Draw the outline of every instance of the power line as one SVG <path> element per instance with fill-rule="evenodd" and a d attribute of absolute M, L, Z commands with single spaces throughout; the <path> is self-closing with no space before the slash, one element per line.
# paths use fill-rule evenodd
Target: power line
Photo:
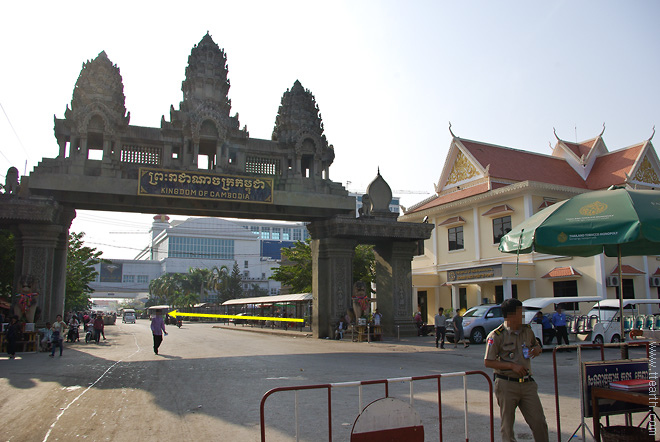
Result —
<path fill-rule="evenodd" d="M 6 118 L 8 123 L 22 148 L 26 155 L 29 161 L 32 161 L 28 152 L 19 136 L 9 118 L 7 113 L 1 103 L 0 102 L 0 107 L 2 110 Z M 3 157 L 9 161 L 4 155 L 3 153 Z"/>

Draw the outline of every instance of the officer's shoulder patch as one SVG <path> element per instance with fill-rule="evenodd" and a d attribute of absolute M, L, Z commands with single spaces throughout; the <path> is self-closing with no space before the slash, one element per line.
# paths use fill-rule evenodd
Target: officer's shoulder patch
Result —
<path fill-rule="evenodd" d="M 500 335 L 504 329 L 504 325 L 502 324 L 495 329 L 494 328 L 494 333 L 498 335 Z"/>

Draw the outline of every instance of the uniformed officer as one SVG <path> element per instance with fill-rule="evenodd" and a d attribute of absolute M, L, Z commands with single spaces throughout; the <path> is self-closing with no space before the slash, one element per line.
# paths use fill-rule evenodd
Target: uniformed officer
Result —
<path fill-rule="evenodd" d="M 505 319 L 504 323 L 489 334 L 487 340 L 487 346 L 484 361 L 485 366 L 494 370 L 495 381 L 494 385 L 495 393 L 500 410 L 501 424 L 501 436 L 503 442 L 516 442 L 513 429 L 515 418 L 515 409 L 519 408 L 531 429 L 535 442 L 549 442 L 549 437 L 547 424 L 539 397 L 537 385 L 531 375 L 531 359 L 541 353 L 541 348 L 536 341 L 533 331 L 528 324 L 523 324 L 522 304 L 519 300 L 511 298 L 506 300 L 501 304 L 502 313 Z"/>

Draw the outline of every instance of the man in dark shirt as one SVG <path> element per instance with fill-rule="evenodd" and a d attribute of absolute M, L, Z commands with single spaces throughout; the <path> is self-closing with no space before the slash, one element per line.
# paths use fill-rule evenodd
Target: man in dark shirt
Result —
<path fill-rule="evenodd" d="M 95 334 L 94 338 L 96 343 L 98 344 L 100 340 L 101 335 L 103 332 L 104 327 L 104 323 L 102 315 L 96 315 L 96 317 L 93 322 L 93 325 Z"/>

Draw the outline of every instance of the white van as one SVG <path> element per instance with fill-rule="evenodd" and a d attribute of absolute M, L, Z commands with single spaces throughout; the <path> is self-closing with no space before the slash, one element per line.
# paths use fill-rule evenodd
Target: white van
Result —
<path fill-rule="evenodd" d="M 534 322 L 535 315 L 539 312 L 549 316 L 554 313 L 556 304 L 563 304 L 587 302 L 591 303 L 601 301 L 603 298 L 596 296 L 578 296 L 574 297 L 555 297 L 531 298 L 523 301 L 523 319 L 524 323 L 530 324 L 534 332 L 535 336 L 541 347 L 549 348 L 555 345 L 556 341 L 554 337 L 549 344 L 544 344 L 542 329 L 542 325 Z M 582 340 L 578 332 L 580 329 L 573 325 L 579 322 L 577 319 L 572 319 L 570 323 L 567 323 L 569 343 L 575 343 Z M 577 310 L 564 309 L 565 313 L 573 318 L 582 317 Z"/>
<path fill-rule="evenodd" d="M 612 343 L 621 341 L 621 331 L 619 309 L 620 311 L 620 303 L 618 299 L 608 299 L 601 301 L 594 305 L 587 315 L 588 320 L 594 324 L 590 333 L 591 341 L 595 343 Z M 631 330 L 660 330 L 660 299 L 623 299 L 624 323 L 624 333 L 629 340 Z M 641 312 L 643 306 L 648 306 L 643 308 L 647 313 Z M 648 313 L 648 307 L 650 307 L 650 313 Z"/>
<path fill-rule="evenodd" d="M 134 309 L 124 309 L 123 313 L 122 322 L 125 323 L 135 323 L 136 321 L 136 313 Z"/>

